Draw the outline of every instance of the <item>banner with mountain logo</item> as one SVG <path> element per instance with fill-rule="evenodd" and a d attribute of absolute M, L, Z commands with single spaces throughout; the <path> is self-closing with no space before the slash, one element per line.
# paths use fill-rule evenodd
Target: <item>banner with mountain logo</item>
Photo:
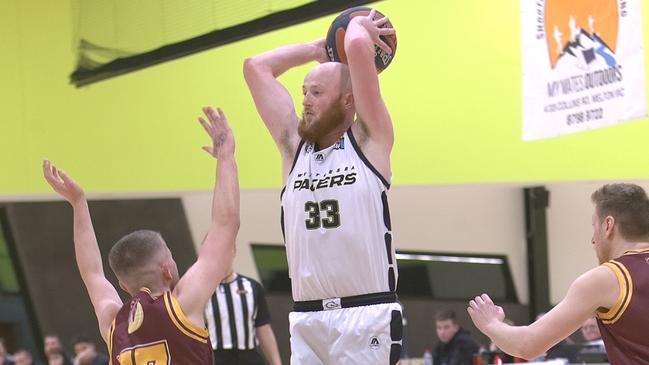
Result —
<path fill-rule="evenodd" d="M 522 56 L 522 92 L 523 140 L 532 140 L 572 133 L 645 116 L 646 106 L 640 0 L 521 0 Z"/>

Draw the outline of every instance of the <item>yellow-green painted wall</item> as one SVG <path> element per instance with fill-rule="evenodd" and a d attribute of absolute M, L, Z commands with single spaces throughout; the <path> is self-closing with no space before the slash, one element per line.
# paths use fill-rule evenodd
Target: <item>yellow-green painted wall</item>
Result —
<path fill-rule="evenodd" d="M 152 191 L 208 189 L 212 182 L 212 162 L 199 148 L 207 140 L 195 120 L 204 104 L 222 105 L 231 121 L 236 136 L 242 188 L 276 187 L 280 185 L 279 155 L 255 111 L 241 72 L 243 58 L 281 44 L 310 40 L 325 34 L 331 17 L 284 29 L 78 89 L 68 84 L 68 76 L 75 66 L 72 8 L 69 0 L 2 0 L 0 10 L 0 195 L 49 192 L 40 175 L 40 161 L 47 156 L 74 176 L 90 191 Z M 546 180 L 649 178 L 649 162 L 646 151 L 649 123 L 644 119 L 563 137 L 524 143 L 521 139 L 521 85 L 519 0 L 483 1 L 384 0 L 375 6 L 390 17 L 398 32 L 399 45 L 395 61 L 381 76 L 382 92 L 394 119 L 396 140 L 392 158 L 395 185 Z M 300 85 L 308 66 L 292 70 L 282 78 L 300 106 Z M 643 37 L 648 40 L 649 7 L 642 5 Z M 645 65 L 649 57 L 645 48 Z"/>

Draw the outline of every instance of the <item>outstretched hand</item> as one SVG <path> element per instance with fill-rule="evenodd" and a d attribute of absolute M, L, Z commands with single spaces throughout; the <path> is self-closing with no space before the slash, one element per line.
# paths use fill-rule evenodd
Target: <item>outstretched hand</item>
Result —
<path fill-rule="evenodd" d="M 396 32 L 394 28 L 383 27 L 389 20 L 387 16 L 379 19 L 374 19 L 376 13 L 376 9 L 372 9 L 367 16 L 357 16 L 351 19 L 351 22 L 356 22 L 366 29 L 373 43 L 375 44 L 384 51 L 391 55 L 392 50 L 379 36 L 394 35 Z"/>
<path fill-rule="evenodd" d="M 212 141 L 212 145 L 203 147 L 204 150 L 217 159 L 234 155 L 235 144 L 233 134 L 226 117 L 221 108 L 217 108 L 216 113 L 212 107 L 207 106 L 202 109 L 207 118 L 207 122 L 204 118 L 199 117 L 199 122 L 210 137 Z"/>
<path fill-rule="evenodd" d="M 70 204 L 74 204 L 81 200 L 85 199 L 85 193 L 79 185 L 62 170 L 58 169 L 53 165 L 51 165 L 49 160 L 43 160 L 43 173 L 46 180 L 53 189 L 56 192 L 69 202 Z"/>
<path fill-rule="evenodd" d="M 490 297 L 486 294 L 479 295 L 469 302 L 469 306 L 467 310 L 473 322 L 480 331 L 488 335 L 490 327 L 494 324 L 505 321 L 505 314 L 503 308 L 494 304 Z"/>

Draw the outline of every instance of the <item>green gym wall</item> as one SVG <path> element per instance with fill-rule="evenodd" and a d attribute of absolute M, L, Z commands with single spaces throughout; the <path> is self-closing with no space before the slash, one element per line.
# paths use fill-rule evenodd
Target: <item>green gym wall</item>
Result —
<path fill-rule="evenodd" d="M 196 121 L 204 104 L 222 106 L 230 120 L 236 139 L 242 188 L 278 188 L 281 184 L 278 152 L 258 116 L 244 82 L 242 71 L 243 58 L 283 44 L 304 41 L 324 36 L 332 16 L 280 30 L 77 89 L 67 81 L 75 65 L 71 0 L 2 0 L 0 8 L 0 196 L 40 194 L 50 191 L 40 175 L 41 159 L 48 158 L 71 174 L 90 192 L 209 190 L 213 181 L 213 162 L 199 147 L 209 141 Z M 392 157 L 393 184 L 404 185 L 649 178 L 649 160 L 646 150 L 649 124 L 646 118 L 577 134 L 530 142 L 521 141 L 521 101 L 520 0 L 485 1 L 387 0 L 373 4 L 390 17 L 398 32 L 398 50 L 393 64 L 380 76 L 382 93 L 395 124 L 395 144 Z M 293 96 L 300 113 L 301 79 L 312 64 L 288 72 L 281 78 Z M 649 6 L 642 5 L 643 39 L 648 40 Z M 645 48 L 645 66 L 649 57 Z"/>

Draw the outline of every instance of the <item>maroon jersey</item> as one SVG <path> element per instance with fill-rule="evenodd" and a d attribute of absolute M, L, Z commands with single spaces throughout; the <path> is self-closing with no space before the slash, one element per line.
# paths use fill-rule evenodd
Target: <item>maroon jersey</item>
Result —
<path fill-rule="evenodd" d="M 609 360 L 612 365 L 649 365 L 649 249 L 639 251 L 630 251 L 618 258 L 605 263 L 616 275 L 620 289 L 620 293 L 616 303 L 607 311 L 597 313 L 599 328 L 604 341 Z"/>
<path fill-rule="evenodd" d="M 110 365 L 183 365 L 196 364 L 213 365 L 212 350 L 207 330 L 199 327 L 189 321 L 182 311 L 175 297 L 168 291 L 156 298 L 151 297 L 149 289 L 144 288 L 121 308 L 111 326 L 109 334 L 109 343 Z"/>

